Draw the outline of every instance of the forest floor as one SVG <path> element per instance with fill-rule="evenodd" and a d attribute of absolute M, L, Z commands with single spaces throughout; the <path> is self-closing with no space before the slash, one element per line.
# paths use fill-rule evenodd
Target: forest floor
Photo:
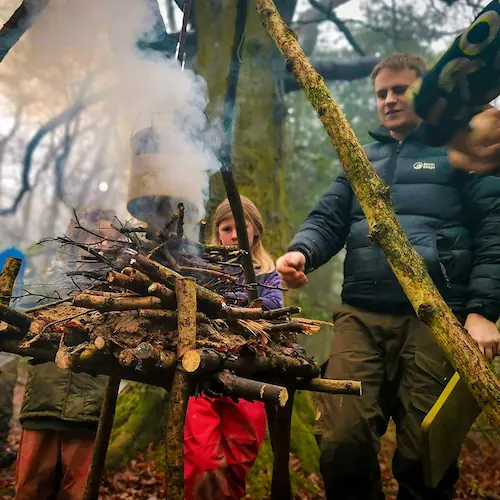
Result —
<path fill-rule="evenodd" d="M 500 500 L 500 451 L 488 436 L 488 430 L 473 429 L 469 434 L 462 448 L 460 459 L 460 477 L 456 487 L 455 500 L 477 500 L 481 499 Z M 151 446 L 149 450 L 139 454 L 125 469 L 106 478 L 101 488 L 100 496 L 101 500 L 153 500 L 165 498 L 165 478 L 163 472 L 157 467 L 155 462 L 149 459 L 153 451 Z M 387 500 L 396 500 L 397 484 L 391 472 L 391 460 L 396 446 L 394 425 L 390 425 L 389 429 L 381 442 L 380 461 L 384 488 Z M 301 488 L 299 480 L 295 493 L 295 500 L 319 500 L 326 499 L 322 490 L 321 478 L 318 472 L 305 472 L 300 459 L 292 455 L 291 467 L 294 474 L 308 483 L 308 488 Z M 24 372 L 19 377 L 14 396 L 14 417 L 10 437 L 11 444 L 17 446 L 20 439 L 21 429 L 17 418 L 22 400 L 26 376 Z M 15 474 L 15 464 L 9 468 L 0 470 L 0 500 L 13 499 L 13 486 Z M 251 472 L 252 476 L 257 478 L 261 475 L 270 475 L 270 465 L 264 460 L 260 460 Z M 264 500 L 266 497 L 252 491 L 250 486 L 245 500 Z"/>

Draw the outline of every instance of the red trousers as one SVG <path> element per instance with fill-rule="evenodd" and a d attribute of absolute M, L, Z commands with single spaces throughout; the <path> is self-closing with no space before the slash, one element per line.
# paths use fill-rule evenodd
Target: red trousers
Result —
<path fill-rule="evenodd" d="M 266 432 L 266 417 L 263 403 L 241 400 L 237 403 L 226 397 L 212 399 L 203 396 L 196 398 L 191 397 L 189 401 L 184 432 L 184 464 L 185 500 L 201 500 L 203 495 L 200 491 L 200 484 L 207 481 L 207 475 L 216 473 L 220 479 L 214 483 L 216 492 L 214 498 L 228 500 L 237 500 L 243 497 L 245 493 L 246 474 L 255 461 Z"/>
<path fill-rule="evenodd" d="M 23 429 L 19 448 L 15 482 L 15 495 L 14 500 L 81 500 L 84 495 L 87 477 L 91 465 L 94 446 L 94 437 L 92 433 L 75 431 L 33 430 Z"/>

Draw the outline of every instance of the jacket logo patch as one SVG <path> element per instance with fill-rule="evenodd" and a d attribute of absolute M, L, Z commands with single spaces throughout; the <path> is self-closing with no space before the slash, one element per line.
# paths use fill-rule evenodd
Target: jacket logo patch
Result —
<path fill-rule="evenodd" d="M 429 162 L 417 162 L 413 164 L 413 168 L 417 170 L 424 169 L 435 169 L 436 167 L 435 163 Z"/>

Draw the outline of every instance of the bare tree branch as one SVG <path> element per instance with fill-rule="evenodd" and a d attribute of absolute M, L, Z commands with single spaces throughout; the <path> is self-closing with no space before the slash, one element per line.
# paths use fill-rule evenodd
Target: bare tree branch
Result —
<path fill-rule="evenodd" d="M 76 102 L 66 110 L 50 120 L 38 130 L 29 143 L 26 149 L 23 164 L 22 185 L 16 197 L 10 206 L 4 209 L 0 209 L 0 215 L 5 215 L 15 213 L 24 196 L 31 188 L 29 180 L 31 172 L 33 156 L 37 147 L 47 134 L 61 125 L 66 123 L 72 120 L 88 106 L 97 102 L 101 99 L 102 94 L 97 94 Z"/>
<path fill-rule="evenodd" d="M 0 30 L 0 63 L 10 50 L 19 40 L 22 36 L 32 25 L 35 17 L 39 15 L 48 3 L 48 0 L 24 0 L 22 3 Z"/>
<path fill-rule="evenodd" d="M 325 15 L 325 18 L 335 24 L 339 30 L 339 31 L 343 33 L 346 39 L 353 49 L 361 56 L 365 56 L 367 54 L 365 52 L 357 42 L 349 29 L 346 25 L 345 22 L 338 18 L 331 6 L 334 2 L 331 2 L 329 7 L 326 7 L 317 0 L 309 0 L 310 5 Z"/>
<path fill-rule="evenodd" d="M 373 56 L 365 56 L 352 61 L 322 61 L 314 64 L 315 68 L 325 80 L 337 80 L 350 81 L 362 78 L 368 77 L 375 66 L 381 59 Z M 293 76 L 293 75 L 287 74 L 285 77 L 285 91 L 289 92 L 301 89 Z"/>

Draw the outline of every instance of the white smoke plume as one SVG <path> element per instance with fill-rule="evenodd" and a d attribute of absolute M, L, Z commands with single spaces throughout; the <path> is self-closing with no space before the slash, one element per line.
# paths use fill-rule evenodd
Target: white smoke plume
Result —
<path fill-rule="evenodd" d="M 24 201 L 20 206 L 23 217 L 40 218 L 28 235 L 32 239 L 48 236 L 64 230 L 73 207 L 94 207 L 115 209 L 120 218 L 129 216 L 125 210 L 132 153 L 131 139 L 144 128 L 153 127 L 159 135 L 160 154 L 155 157 L 160 176 L 154 177 L 153 185 L 158 187 L 160 192 L 191 203 L 191 211 L 186 210 L 187 222 L 195 223 L 202 218 L 204 197 L 208 184 L 208 173 L 218 168 L 213 137 L 207 147 L 207 120 L 203 111 L 207 102 L 206 83 L 189 69 L 182 71 L 177 61 L 142 51 L 137 46 L 137 41 L 151 31 L 155 21 L 150 0 L 50 0 L 45 9 L 0 65 L 0 94 L 11 110 L 22 109 L 23 122 L 17 147 L 9 150 L 10 183 L 19 184 L 27 144 L 37 129 L 78 103 L 86 103 L 83 111 L 77 110 L 70 122 L 64 122 L 44 137 L 35 151 L 30 183 L 38 185 L 30 202 Z M 43 159 L 52 151 L 55 158 L 68 155 L 64 167 L 62 188 L 54 183 L 54 172 L 43 165 Z M 5 188 L 0 191 L 1 206 L 5 207 L 10 201 Z M 63 191 L 62 201 L 52 206 L 58 189 Z M 0 176 L 0 185 L 6 181 L 4 168 Z M 41 205 L 39 210 L 32 210 L 33 206 Z"/>

